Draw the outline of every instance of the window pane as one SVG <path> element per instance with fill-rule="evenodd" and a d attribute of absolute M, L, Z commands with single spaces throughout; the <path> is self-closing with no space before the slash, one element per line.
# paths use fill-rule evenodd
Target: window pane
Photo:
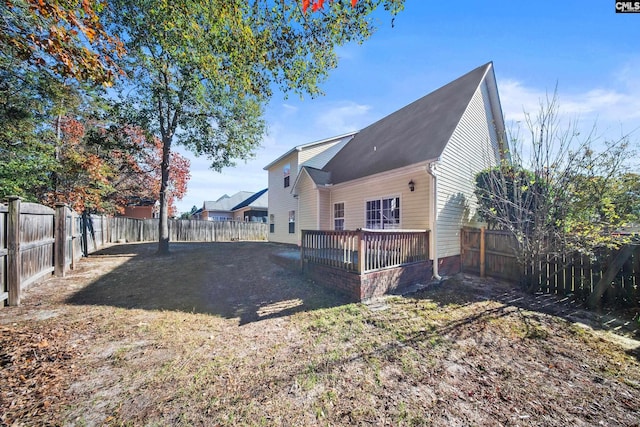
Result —
<path fill-rule="evenodd" d="M 344 203 L 335 203 L 334 206 L 334 230 L 344 230 Z"/>
<path fill-rule="evenodd" d="M 290 164 L 286 164 L 283 169 L 284 181 L 284 188 L 289 187 L 290 183 Z"/>
<path fill-rule="evenodd" d="M 376 229 L 381 228 L 381 209 L 380 211 L 381 204 L 381 200 L 375 200 L 371 201 L 366 201 L 366 228 Z"/>
<path fill-rule="evenodd" d="M 393 229 L 399 227 L 400 221 L 400 203 L 399 198 L 390 198 L 388 199 L 383 199 L 382 202 L 383 208 L 382 210 L 383 228 Z"/>

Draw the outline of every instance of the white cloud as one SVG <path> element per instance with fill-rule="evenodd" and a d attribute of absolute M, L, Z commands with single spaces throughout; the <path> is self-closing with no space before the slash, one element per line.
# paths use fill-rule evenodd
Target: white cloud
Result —
<path fill-rule="evenodd" d="M 570 120 L 578 123 L 580 127 L 589 129 L 595 125 L 599 134 L 604 136 L 619 137 L 622 132 L 628 133 L 634 131 L 638 128 L 637 121 L 640 117 L 640 87 L 619 85 L 617 79 L 612 79 L 609 85 L 603 85 L 581 92 L 568 92 L 558 87 L 557 100 L 560 118 L 566 123 Z M 507 79 L 498 82 L 500 94 L 505 120 L 509 123 L 524 122 L 526 112 L 533 117 L 538 113 L 541 103 L 553 96 L 553 89 L 541 89 L 526 86 L 517 80 Z"/>
<path fill-rule="evenodd" d="M 323 137 L 328 137 L 360 129 L 370 123 L 369 113 L 371 109 L 371 106 L 359 104 L 352 101 L 344 101 L 337 104 L 326 109 L 326 111 L 320 113 L 315 120 L 316 126 L 326 131 L 326 135 Z"/>

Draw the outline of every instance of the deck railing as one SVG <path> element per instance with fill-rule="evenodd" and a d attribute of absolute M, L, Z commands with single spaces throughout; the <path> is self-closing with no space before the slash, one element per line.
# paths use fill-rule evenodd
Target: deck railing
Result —
<path fill-rule="evenodd" d="M 325 265 L 335 268 L 357 273 L 365 273 L 381 269 L 399 266 L 429 260 L 429 231 L 401 230 L 373 230 L 364 229 L 353 231 L 336 231 L 302 230 L 301 261 Z"/>

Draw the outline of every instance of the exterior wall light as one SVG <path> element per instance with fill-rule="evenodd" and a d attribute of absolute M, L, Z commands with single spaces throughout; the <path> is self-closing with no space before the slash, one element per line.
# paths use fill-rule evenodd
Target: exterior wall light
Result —
<path fill-rule="evenodd" d="M 412 193 L 415 189 L 415 184 L 412 179 L 408 184 L 410 190 Z"/>

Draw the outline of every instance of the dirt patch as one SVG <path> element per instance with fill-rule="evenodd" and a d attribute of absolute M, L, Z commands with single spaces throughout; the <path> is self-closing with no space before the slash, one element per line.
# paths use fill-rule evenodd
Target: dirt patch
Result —
<path fill-rule="evenodd" d="M 306 281 L 300 275 L 269 262 L 269 255 L 285 248 L 272 243 L 173 244 L 171 256 L 154 257 L 154 245 L 117 245 L 80 262 L 79 267 L 64 279 L 54 278 L 27 291 L 22 306 L 0 308 L 0 425 L 524 425 L 583 425 L 634 426 L 640 423 L 640 346 L 631 321 L 614 335 L 607 317 L 586 312 L 565 302 L 522 293 L 498 282 L 462 276 L 406 297 L 391 296 L 370 304 L 350 304 L 342 297 Z"/>

